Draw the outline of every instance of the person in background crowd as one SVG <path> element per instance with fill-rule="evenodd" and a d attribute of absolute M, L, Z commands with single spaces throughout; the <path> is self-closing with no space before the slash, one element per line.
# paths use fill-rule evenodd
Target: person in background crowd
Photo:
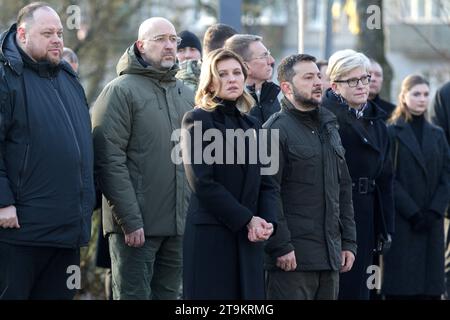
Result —
<path fill-rule="evenodd" d="M 47 3 L 33 2 L 21 9 L 18 14 L 17 22 L 1 35 L 0 62 L 0 299 L 12 300 L 19 299 L 73 299 L 77 289 L 69 285 L 69 278 L 80 264 L 80 247 L 88 244 L 91 232 L 91 217 L 95 201 L 93 169 L 93 150 L 89 112 L 84 91 L 74 70 L 62 59 L 63 49 L 63 27 L 59 16 Z"/>
<path fill-rule="evenodd" d="M 228 25 L 220 23 L 218 23 L 210 26 L 206 31 L 203 38 L 203 56 L 205 57 L 212 51 L 219 48 L 223 47 L 226 40 L 232 36 L 239 33 L 235 29 Z"/>
<path fill-rule="evenodd" d="M 179 67 L 180 69 L 176 75 L 176 78 L 182 81 L 185 85 L 189 87 L 195 92 L 197 89 L 200 73 L 202 53 L 202 49 L 200 41 L 196 35 L 186 30 L 179 33 L 179 37 L 181 38 L 181 42 L 177 48 L 177 58 L 179 62 Z"/>
<path fill-rule="evenodd" d="M 429 83 L 422 76 L 412 75 L 404 78 L 398 101 L 398 105 L 389 121 L 391 124 L 388 129 L 391 142 L 392 155 L 395 171 L 395 180 L 394 189 L 396 214 L 395 219 L 396 231 L 390 251 L 384 256 L 383 281 L 382 293 L 389 299 L 439 299 L 444 292 L 444 213 L 447 207 L 450 196 L 450 151 L 442 129 L 429 123 L 424 116 L 429 104 Z"/>
<path fill-rule="evenodd" d="M 118 77 L 106 86 L 96 101 L 93 111 L 93 131 L 95 154 L 95 168 L 103 197 L 103 232 L 109 236 L 114 299 L 176 299 L 179 295 L 182 270 L 182 240 L 189 192 L 183 167 L 174 163 L 171 157 L 172 150 L 175 145 L 171 138 L 173 132 L 179 129 L 183 115 L 194 106 L 192 91 L 175 78 L 178 68 L 176 61 L 176 50 L 180 40 L 172 23 L 163 18 L 153 17 L 143 22 L 139 29 L 138 40 L 124 53 L 117 66 Z"/>
<path fill-rule="evenodd" d="M 369 72 L 371 76 L 369 90 L 369 99 L 385 112 L 384 120 L 387 121 L 391 115 L 395 108 L 395 105 L 385 100 L 380 98 L 380 93 L 382 89 L 383 81 L 383 70 L 381 66 L 376 60 L 370 59 L 370 68 Z"/>
<path fill-rule="evenodd" d="M 437 90 L 433 103 L 429 111 L 430 118 L 432 123 L 439 126 L 443 129 L 448 143 L 450 144 L 450 82 L 448 82 L 441 87 L 441 88 Z M 449 222 L 447 231 L 446 250 L 446 293 L 447 299 L 450 299 L 450 224 Z M 448 208 L 446 217 L 450 219 L 450 212 Z"/>
<path fill-rule="evenodd" d="M 367 285 L 368 276 L 367 269 L 373 262 L 373 256 L 374 250 L 386 251 L 389 247 L 394 229 L 393 174 L 387 129 L 383 119 L 385 113 L 371 101 L 368 101 L 370 79 L 370 62 L 366 56 L 361 53 L 348 49 L 336 52 L 330 57 L 327 72 L 330 78 L 332 87 L 325 94 L 322 100 L 322 106 L 330 110 L 337 116 L 342 143 L 346 151 L 345 156 L 350 174 L 353 182 L 353 203 L 356 228 L 358 252 L 353 268 L 350 272 L 343 274 L 340 279 L 339 299 L 369 299 L 369 289 Z"/>
<path fill-rule="evenodd" d="M 339 272 L 347 272 L 351 270 L 356 253 L 356 231 L 352 203 L 352 183 L 344 157 L 345 152 L 340 139 L 335 114 L 319 106 L 322 96 L 322 86 L 321 75 L 313 57 L 305 54 L 296 54 L 283 59 L 278 69 L 278 79 L 284 96 L 281 101 L 282 109 L 265 123 L 264 128 L 279 130 L 280 139 L 278 152 L 280 165 L 276 178 L 280 186 L 282 206 L 279 211 L 277 234 L 269 240 L 265 248 L 268 273 L 267 280 L 267 299 L 332 300 L 338 299 L 339 279 Z"/>
<path fill-rule="evenodd" d="M 326 60 L 318 60 L 316 63 L 321 73 L 322 79 L 323 93 L 324 93 L 331 87 L 330 80 L 326 72 L 326 71 L 328 67 L 328 61 Z"/>
<path fill-rule="evenodd" d="M 73 70 L 77 73 L 78 73 L 79 65 L 79 61 L 77 56 L 73 50 L 67 47 L 64 47 L 63 52 L 62 59 L 63 59 L 69 63 Z"/>
<path fill-rule="evenodd" d="M 218 49 L 209 53 L 203 63 L 199 87 L 196 97 L 197 107 L 185 115 L 182 124 L 182 151 L 187 180 L 192 190 L 192 194 L 187 215 L 186 228 L 184 241 L 183 278 L 184 299 L 213 299 L 252 300 L 265 298 L 262 241 L 266 240 L 273 234 L 276 221 L 278 191 L 272 177 L 261 175 L 261 164 L 259 160 L 254 163 L 249 161 L 254 155 L 249 153 L 256 151 L 249 146 L 258 144 L 260 123 L 246 114 L 254 101 L 244 89 L 247 73 L 244 63 L 238 55 L 228 50 Z M 213 140 L 217 156 L 222 155 L 222 163 L 207 164 L 203 156 L 213 145 L 202 140 L 202 135 L 213 130 L 218 132 L 220 138 Z M 232 142 L 228 139 L 230 130 L 239 136 L 240 130 L 248 139 L 232 136 Z M 242 141 L 244 145 L 235 145 L 236 140 Z M 255 132 L 248 136 L 247 132 Z M 234 147 L 228 148 L 231 143 Z"/>
<path fill-rule="evenodd" d="M 242 57 L 248 70 L 248 75 L 246 83 L 248 91 L 256 101 L 256 105 L 250 110 L 250 115 L 254 116 L 262 123 L 266 122 L 272 114 L 280 110 L 280 104 L 278 100 L 278 95 L 281 91 L 279 86 L 270 81 L 272 77 L 275 60 L 262 42 L 262 37 L 254 35 L 238 34 L 226 40 L 224 48 L 234 51 Z"/>

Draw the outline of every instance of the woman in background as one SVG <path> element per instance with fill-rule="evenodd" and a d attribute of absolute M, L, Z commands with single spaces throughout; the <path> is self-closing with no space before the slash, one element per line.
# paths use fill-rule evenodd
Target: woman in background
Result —
<path fill-rule="evenodd" d="M 442 129 L 429 123 L 424 116 L 429 104 L 429 83 L 420 75 L 411 75 L 404 79 L 396 108 L 390 120 L 389 133 L 395 173 L 394 193 L 395 199 L 395 216 L 396 230 L 391 249 L 384 257 L 384 272 L 382 292 L 389 299 L 439 299 L 444 292 L 444 213 L 448 204 L 450 176 L 450 159 L 448 146 Z"/>

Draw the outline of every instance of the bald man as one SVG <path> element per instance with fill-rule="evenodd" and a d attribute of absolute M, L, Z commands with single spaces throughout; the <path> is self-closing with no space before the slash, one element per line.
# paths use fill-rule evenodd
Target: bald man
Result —
<path fill-rule="evenodd" d="M 195 105 L 192 91 L 175 78 L 178 68 L 176 61 L 177 44 L 180 40 L 172 23 L 163 18 L 155 17 L 143 22 L 140 27 L 137 41 L 127 49 L 117 64 L 117 77 L 104 88 L 93 108 L 93 124 L 95 167 L 103 197 L 103 219 L 104 233 L 109 239 L 112 267 L 113 299 L 176 299 L 179 294 L 182 270 L 182 237 L 184 230 L 186 207 L 189 192 L 185 180 L 183 166 L 172 163 L 171 154 L 174 144 L 171 140 L 172 133 L 179 128 L 184 114 Z"/>

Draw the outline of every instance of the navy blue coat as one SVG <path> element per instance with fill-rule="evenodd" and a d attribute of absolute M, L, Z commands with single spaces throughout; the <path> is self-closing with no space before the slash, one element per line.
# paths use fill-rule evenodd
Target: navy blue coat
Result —
<path fill-rule="evenodd" d="M 14 25 L 0 37 L 0 208 L 12 205 L 16 206 L 20 229 L 0 229 L 0 241 L 20 245 L 74 248 L 87 244 L 90 238 L 91 228 L 91 216 L 95 201 L 95 195 L 93 179 L 93 150 L 89 112 L 83 89 L 78 81 L 77 76 L 66 62 L 62 62 L 57 66 L 51 66 L 46 62 L 37 63 L 21 55 L 15 42 L 16 26 Z"/>
<path fill-rule="evenodd" d="M 357 238 L 358 254 L 351 271 L 341 275 L 340 284 L 340 299 L 369 299 L 369 292 L 366 282 L 368 278 L 367 269 L 373 262 L 373 250 L 375 249 L 376 239 L 379 234 L 394 234 L 393 174 L 387 129 L 384 123 L 385 113 L 373 103 L 369 101 L 362 117 L 358 120 L 346 104 L 335 96 L 330 88 L 326 93 L 322 101 L 323 106 L 333 112 L 337 116 L 342 144 L 346 151 L 345 156 L 349 171 L 353 181 L 353 201 Z M 366 178 L 375 184 L 370 186 L 367 185 Z"/>
<path fill-rule="evenodd" d="M 450 194 L 450 160 L 449 149 L 442 129 L 425 121 L 422 134 L 422 146 L 417 140 L 409 123 L 401 119 L 389 128 L 393 156 L 397 164 L 394 188 L 396 216 L 395 214 L 396 231 L 390 251 L 384 256 L 384 274 L 383 293 L 389 295 L 441 295 L 444 291 L 444 231 L 443 218 Z M 425 214 L 438 214 L 441 218 L 430 220 L 433 221 L 429 228 L 422 231 L 414 231 L 409 220 L 411 216 L 421 210 L 425 211 L 431 210 L 436 213 L 426 212 Z"/>
<path fill-rule="evenodd" d="M 262 85 L 261 90 L 259 98 L 255 91 L 255 86 L 248 86 L 247 89 L 248 91 L 256 101 L 256 105 L 252 107 L 249 113 L 252 116 L 256 118 L 263 124 L 269 119 L 271 115 L 277 112 L 281 109 L 280 103 L 278 99 L 278 96 L 280 92 L 280 87 L 272 82 L 265 81 Z"/>
<path fill-rule="evenodd" d="M 202 124 L 202 134 L 209 129 L 218 129 L 225 137 L 225 130 L 234 127 L 229 115 L 225 114 L 217 108 L 211 112 L 198 108 L 185 114 L 181 126 L 185 130 L 182 136 L 182 145 L 183 159 L 191 159 L 192 165 L 184 161 L 186 174 L 192 193 L 187 215 L 183 254 L 183 286 L 185 299 L 265 299 L 263 263 L 263 242 L 253 243 L 248 240 L 247 224 L 253 216 L 259 216 L 275 224 L 279 196 L 276 185 L 270 177 L 260 175 L 261 164 L 222 164 L 194 164 L 194 149 L 203 151 L 211 142 L 204 142 L 200 145 L 194 143 L 194 131 L 199 130 L 199 124 Z M 258 120 L 242 114 L 238 119 L 243 130 L 254 129 L 256 133 L 260 127 Z M 226 160 L 227 149 L 224 145 L 223 155 Z M 187 140 L 191 142 L 190 149 L 187 145 Z M 248 144 L 244 153 L 248 155 Z M 237 154 L 236 146 L 232 153 Z"/>

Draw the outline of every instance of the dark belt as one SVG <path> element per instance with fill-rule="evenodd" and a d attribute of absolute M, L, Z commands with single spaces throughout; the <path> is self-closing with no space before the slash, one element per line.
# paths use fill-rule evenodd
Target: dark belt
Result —
<path fill-rule="evenodd" d="M 374 192 L 376 188 L 376 185 L 375 180 L 371 179 L 367 177 L 361 177 L 352 181 L 352 189 L 356 192 L 360 194 L 366 194 Z"/>

